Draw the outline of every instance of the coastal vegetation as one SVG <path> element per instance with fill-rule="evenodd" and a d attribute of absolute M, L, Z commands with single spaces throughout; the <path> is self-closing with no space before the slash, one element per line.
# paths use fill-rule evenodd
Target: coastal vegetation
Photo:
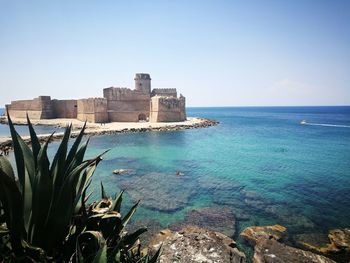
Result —
<path fill-rule="evenodd" d="M 160 248 L 152 257 L 142 252 L 138 237 L 148 229 L 141 228 L 132 233 L 127 233 L 125 228 L 138 207 L 138 202 L 132 206 L 125 216 L 121 216 L 121 208 L 123 197 L 123 191 L 113 198 L 107 195 L 101 182 L 101 200 L 88 204 L 90 194 L 88 191 L 93 175 L 105 152 L 92 159 L 83 160 L 89 141 L 82 143 L 85 128 L 85 124 L 69 150 L 69 143 L 72 127 L 67 127 L 54 158 L 50 161 L 47 154 L 48 144 L 53 134 L 41 145 L 28 116 L 27 120 L 30 134 L 31 148 L 26 144 L 16 131 L 10 117 L 8 121 L 11 134 L 16 164 L 16 174 L 7 158 L 0 156 L 0 262 L 150 262 L 156 262 L 160 254 Z"/>

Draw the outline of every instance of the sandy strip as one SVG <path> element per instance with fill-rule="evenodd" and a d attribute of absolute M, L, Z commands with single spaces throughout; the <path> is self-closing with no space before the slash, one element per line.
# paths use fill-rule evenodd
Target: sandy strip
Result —
<path fill-rule="evenodd" d="M 186 121 L 182 122 L 157 123 L 143 122 L 118 122 L 106 123 L 102 125 L 97 123 L 88 123 L 85 132 L 86 135 L 95 135 L 110 134 L 132 132 L 162 131 L 170 131 L 197 128 L 202 128 L 217 125 L 218 122 L 202 118 L 192 117 L 188 117 Z M 73 127 L 72 137 L 75 137 L 79 133 L 81 128 L 84 124 L 84 122 L 74 119 L 47 119 L 45 120 L 33 120 L 31 121 L 33 125 L 40 125 L 60 127 L 65 127 L 71 123 Z M 0 146 L 11 146 L 11 137 L 0 137 Z M 26 125 L 26 119 L 13 119 L 13 124 Z M 38 138 L 42 141 L 46 140 L 51 134 L 39 134 Z M 63 137 L 63 132 L 54 133 L 53 139 L 59 139 Z M 22 137 L 26 142 L 30 142 L 30 136 L 24 136 Z"/>

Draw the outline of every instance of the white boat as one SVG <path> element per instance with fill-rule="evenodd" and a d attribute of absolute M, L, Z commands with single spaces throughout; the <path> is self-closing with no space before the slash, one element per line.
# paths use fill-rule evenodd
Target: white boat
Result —
<path fill-rule="evenodd" d="M 299 123 L 302 125 L 306 124 L 306 120 L 303 120 Z"/>

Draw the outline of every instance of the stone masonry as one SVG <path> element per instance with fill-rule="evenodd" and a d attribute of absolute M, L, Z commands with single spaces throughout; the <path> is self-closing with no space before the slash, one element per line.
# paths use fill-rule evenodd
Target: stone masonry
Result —
<path fill-rule="evenodd" d="M 141 121 L 160 122 L 177 122 L 186 120 L 185 99 L 181 94 L 178 98 L 176 89 L 155 89 L 151 90 L 151 79 L 149 74 L 141 73 L 137 73 L 134 78 L 135 82 L 135 89 L 115 87 L 105 88 L 103 91 L 103 98 L 92 98 L 73 100 L 52 100 L 50 96 L 43 96 L 30 100 L 26 100 L 12 101 L 11 104 L 6 105 L 6 109 L 13 118 L 26 118 L 27 113 L 31 119 L 75 118 L 84 121 L 99 123 L 112 122 L 137 122 Z"/>

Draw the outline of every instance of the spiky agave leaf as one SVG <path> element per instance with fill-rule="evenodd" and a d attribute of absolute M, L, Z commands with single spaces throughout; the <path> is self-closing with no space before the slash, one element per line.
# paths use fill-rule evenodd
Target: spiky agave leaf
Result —
<path fill-rule="evenodd" d="M 105 243 L 102 248 L 100 248 L 93 260 L 93 263 L 107 263 L 107 246 Z"/>
<path fill-rule="evenodd" d="M 37 163 L 36 162 L 39 152 L 41 148 L 41 146 L 39 140 L 33 127 L 31 123 L 27 112 L 26 118 L 27 116 L 27 122 L 30 134 L 32 149 L 35 163 L 35 167 L 37 167 Z"/>
<path fill-rule="evenodd" d="M 15 180 L 14 172 L 12 168 L 11 164 L 4 156 L 0 156 L 0 170 L 1 170 L 7 175 L 11 178 L 13 178 Z"/>
<path fill-rule="evenodd" d="M 18 188 L 14 177 L 10 174 L 5 173 L 6 170 L 0 169 L 0 201 L 2 205 L 4 213 L 4 217 L 6 224 L 7 228 L 10 232 L 10 239 L 12 248 L 15 253 L 22 254 L 23 252 L 23 248 L 21 242 L 24 233 L 23 222 L 23 213 L 21 208 L 22 204 L 22 197 L 20 192 Z M 4 159 L 0 162 L 5 162 Z"/>
<path fill-rule="evenodd" d="M 97 231 L 87 231 L 79 235 L 76 242 L 76 249 L 78 253 L 76 253 L 76 262 L 93 262 L 96 258 L 98 259 L 104 257 L 102 256 L 106 257 L 106 242 L 101 233 Z M 101 249 L 105 250 L 105 252 L 101 251 Z"/>
<path fill-rule="evenodd" d="M 129 248 L 131 248 L 136 242 L 139 239 L 140 235 L 146 232 L 147 232 L 147 228 L 145 228 L 143 227 L 130 234 L 127 234 L 127 235 L 123 237 L 122 242 L 123 246 Z"/>
<path fill-rule="evenodd" d="M 160 246 L 156 253 L 152 256 L 154 257 L 149 258 L 148 254 L 147 257 L 146 255 L 147 261 L 144 262 L 147 263 L 145 262 L 150 263 L 157 263 L 160 256 L 162 252 L 162 246 Z"/>
<path fill-rule="evenodd" d="M 82 206 L 84 203 L 85 196 L 87 188 L 88 188 L 91 183 L 91 178 L 95 171 L 97 167 L 97 163 L 94 163 L 84 171 L 83 175 L 79 181 L 79 182 L 76 187 L 75 209 L 75 214 L 79 213 L 79 211 L 81 211 Z M 84 208 L 85 210 L 85 205 Z"/>
<path fill-rule="evenodd" d="M 129 211 L 126 216 L 122 219 L 122 223 L 123 227 L 125 227 L 131 218 L 134 214 L 135 213 L 140 201 L 138 201 Z"/>
<path fill-rule="evenodd" d="M 37 162 L 38 164 L 36 179 L 33 189 L 33 194 L 32 211 L 31 218 L 29 226 L 29 239 L 32 244 L 45 248 L 43 245 L 45 238 L 47 230 L 45 227 L 45 225 L 48 219 L 49 212 L 53 190 L 53 180 L 50 175 L 49 168 L 50 165 L 47 153 L 48 144 L 50 140 L 50 137 L 39 151 Z"/>
<path fill-rule="evenodd" d="M 102 182 L 100 182 L 101 190 L 101 198 L 104 199 L 108 199 L 108 197 L 106 193 Z"/>
<path fill-rule="evenodd" d="M 49 214 L 49 219 L 46 227 L 50 230 L 47 234 L 46 241 L 49 245 L 50 243 L 52 248 L 56 245 L 58 241 L 64 238 L 66 228 L 70 221 L 72 216 L 73 216 L 76 204 L 75 202 L 76 198 L 76 187 L 80 177 L 83 171 L 90 166 L 96 163 L 97 164 L 101 160 L 101 156 L 107 152 L 106 150 L 105 152 L 93 159 L 82 163 L 75 168 L 65 179 L 51 207 Z"/>
<path fill-rule="evenodd" d="M 14 152 L 15 160 L 16 161 L 17 173 L 19 181 L 21 188 L 21 192 L 23 192 L 23 188 L 25 179 L 25 170 L 24 157 L 22 151 L 22 150 L 18 141 L 18 134 L 15 129 L 12 121 L 9 114 L 8 110 L 7 109 L 7 114 L 8 122 L 10 130 Z"/>
<path fill-rule="evenodd" d="M 80 144 L 82 140 L 86 126 L 86 120 L 79 134 L 76 138 L 75 141 L 72 146 L 67 157 L 66 162 L 65 170 L 69 170 L 68 168 L 71 163 L 75 157 L 78 150 Z"/>
<path fill-rule="evenodd" d="M 50 170 L 51 177 L 53 178 L 54 186 L 54 196 L 57 196 L 62 186 L 64 178 L 63 173 L 64 175 L 64 169 L 66 165 L 66 157 L 68 146 L 68 142 L 70 137 L 71 131 L 71 125 L 70 125 L 66 127 L 63 137 L 56 153 L 53 159 Z"/>
<path fill-rule="evenodd" d="M 121 204 L 123 199 L 123 195 L 124 191 L 123 189 L 118 195 L 116 195 L 115 199 L 114 199 L 111 207 L 111 211 L 119 212 L 120 214 Z"/>

